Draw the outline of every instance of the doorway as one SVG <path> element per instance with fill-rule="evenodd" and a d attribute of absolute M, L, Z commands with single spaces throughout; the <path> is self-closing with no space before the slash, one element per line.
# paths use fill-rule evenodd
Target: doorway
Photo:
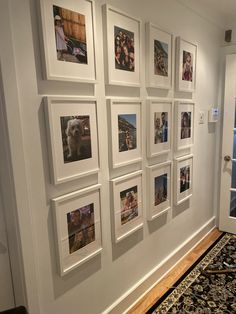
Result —
<path fill-rule="evenodd" d="M 223 130 L 222 145 L 221 168 L 221 180 L 220 203 L 220 207 L 219 224 L 220 230 L 236 234 L 236 54 L 226 56 L 225 86 L 224 103 L 224 111 Z"/>

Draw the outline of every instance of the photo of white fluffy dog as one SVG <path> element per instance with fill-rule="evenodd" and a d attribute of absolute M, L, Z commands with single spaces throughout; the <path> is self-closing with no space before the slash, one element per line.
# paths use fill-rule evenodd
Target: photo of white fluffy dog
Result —
<path fill-rule="evenodd" d="M 75 119 L 68 120 L 67 124 L 67 128 L 65 132 L 67 136 L 67 141 L 69 153 L 67 157 L 67 158 L 72 159 L 80 158 L 79 157 L 81 154 L 82 139 L 83 131 L 83 122 L 80 120 L 75 118 Z"/>
<path fill-rule="evenodd" d="M 89 116 L 66 116 L 60 118 L 61 122 L 62 140 L 64 160 L 65 163 L 77 161 L 89 158 L 91 158 L 91 148 L 90 125 L 90 120 Z"/>

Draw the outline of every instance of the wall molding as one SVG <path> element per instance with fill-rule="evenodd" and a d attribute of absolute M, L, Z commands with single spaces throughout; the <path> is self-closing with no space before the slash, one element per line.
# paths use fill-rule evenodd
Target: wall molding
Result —
<path fill-rule="evenodd" d="M 216 227 L 216 217 L 214 216 L 209 220 L 200 228 L 187 239 L 161 262 L 156 266 L 149 272 L 139 281 L 118 299 L 101 314 L 115 314 L 126 313 L 154 287 L 171 269 L 175 267 L 177 263 L 181 261 L 192 249 Z"/>

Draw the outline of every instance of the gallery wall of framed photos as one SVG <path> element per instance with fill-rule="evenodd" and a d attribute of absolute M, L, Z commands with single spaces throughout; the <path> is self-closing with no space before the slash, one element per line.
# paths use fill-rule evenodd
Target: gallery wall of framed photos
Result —
<path fill-rule="evenodd" d="M 111 219 L 110 223 L 113 235 L 111 240 L 117 243 L 143 228 L 144 220 L 153 221 L 163 215 L 171 217 L 171 210 L 191 197 L 193 193 L 193 158 L 190 154 L 193 145 L 194 123 L 194 109 L 195 105 L 191 99 L 175 101 L 173 91 L 193 92 L 196 84 L 196 45 L 174 35 L 170 32 L 162 29 L 149 21 L 144 23 L 139 19 L 106 4 L 102 7 L 103 31 L 105 35 L 104 50 L 104 62 L 105 86 L 130 87 L 130 97 L 107 97 L 107 129 L 109 134 L 107 143 L 109 170 L 108 181 L 110 185 L 108 192 L 112 205 Z M 44 101 L 51 177 L 51 183 L 55 185 L 77 180 L 101 173 L 99 143 L 102 135 L 98 123 L 98 103 L 96 97 L 91 98 L 70 96 L 45 97 Z M 57 3 L 41 0 L 41 20 L 43 44 L 43 60 L 45 67 L 44 79 L 49 80 L 76 81 L 91 84 L 96 84 L 96 54 L 94 18 L 94 2 L 90 0 L 79 0 L 76 5 L 70 0 L 66 6 L 62 0 L 57 0 Z M 55 224 L 60 264 L 60 272 L 62 276 L 102 250 L 100 215 L 101 206 L 91 202 L 84 196 L 87 190 L 97 186 L 88 184 L 84 190 L 72 191 L 78 200 L 68 203 L 75 204 L 61 217 L 61 202 L 70 198 L 70 194 L 51 199 L 55 214 Z M 139 91 L 146 87 L 146 97 L 135 98 L 132 94 L 132 87 Z M 165 91 L 166 97 L 149 97 L 148 88 L 152 88 L 158 96 L 160 90 Z M 98 238 L 99 245 L 87 255 L 83 252 L 88 250 L 92 243 Z M 146 79 L 142 81 L 140 67 L 144 63 Z M 146 41 L 142 43 L 141 32 L 144 28 Z M 145 49 L 145 57 L 141 59 L 143 45 Z M 96 203 L 100 204 L 100 191 Z M 73 236 L 70 230 L 73 224 Z M 142 199 L 146 200 L 144 207 Z M 124 96 L 120 92 L 116 95 Z M 67 238 L 66 242 L 61 240 Z"/>
<path fill-rule="evenodd" d="M 37 261 L 35 278 L 46 276 L 44 280 L 34 283 L 38 288 L 38 294 L 46 314 L 53 312 L 65 313 L 68 308 L 72 312 L 76 311 L 79 298 L 81 312 L 98 313 L 114 308 L 119 312 L 119 305 L 131 291 L 136 291 L 135 285 L 142 288 L 134 296 L 138 298 L 144 292 L 145 276 L 154 270 L 179 247 L 213 217 L 213 201 L 211 196 L 214 175 L 208 160 L 213 160 L 215 132 L 208 133 L 207 124 L 200 126 L 197 122 L 199 108 L 206 111 L 208 103 L 214 103 L 214 95 L 218 90 L 214 79 L 217 40 L 218 32 L 175 0 L 171 11 L 166 3 L 150 0 L 153 8 L 145 7 L 142 0 L 119 1 L 87 0 L 40 0 L 39 5 L 30 6 L 27 1 L 16 5 L 16 12 L 12 11 L 14 47 L 19 103 L 19 110 L 13 110 L 22 126 L 16 138 L 23 137 L 23 152 L 16 157 L 25 156 L 25 163 L 16 162 L 22 172 L 25 167 L 27 184 L 20 188 L 30 195 L 22 200 L 28 202 L 29 212 L 19 215 L 24 221 L 22 237 L 27 241 L 31 240 L 35 246 L 22 243 L 28 253 L 29 265 Z M 183 13 L 189 26 L 185 29 L 180 23 Z M 111 290 L 105 299 L 101 282 Z M 205 30 L 204 34 L 194 26 L 201 24 Z M 207 97 L 199 87 L 208 86 Z M 209 192 L 202 198 L 198 198 L 203 189 Z M 167 270 L 163 265 L 157 279 Z M 203 70 L 207 63 L 208 78 Z M 157 4 L 162 5 L 164 14 L 160 11 Z M 208 50 L 215 56 L 213 60 L 208 54 Z M 201 181 L 207 171 L 209 175 Z"/>

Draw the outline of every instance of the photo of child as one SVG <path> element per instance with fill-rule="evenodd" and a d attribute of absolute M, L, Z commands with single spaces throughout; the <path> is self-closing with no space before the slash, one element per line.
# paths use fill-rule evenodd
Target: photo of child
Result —
<path fill-rule="evenodd" d="M 79 116 L 66 116 L 60 117 L 61 130 L 62 142 L 63 153 L 64 163 L 74 162 L 77 161 L 87 159 L 92 157 L 91 141 L 90 126 L 90 117 L 87 115 L 82 116 L 78 115 Z"/>
<path fill-rule="evenodd" d="M 68 213 L 67 214 L 68 242 L 69 240 L 69 253 L 71 254 L 92 242 L 95 241 L 95 236 L 94 213 L 94 204 L 92 203 L 87 205 Z"/>
<path fill-rule="evenodd" d="M 121 70 L 130 71 L 134 72 L 135 70 L 135 59 L 134 38 L 134 33 L 116 26 L 114 26 L 114 37 L 115 59 L 115 68 Z"/>
<path fill-rule="evenodd" d="M 190 166 L 186 166 L 181 168 L 180 169 L 180 193 L 181 193 L 189 189 L 190 187 Z"/>
<path fill-rule="evenodd" d="M 122 152 L 130 150 L 137 148 L 136 129 L 136 114 L 121 114 L 123 115 L 118 115 L 118 132 L 119 148 L 119 152 Z"/>
<path fill-rule="evenodd" d="M 154 40 L 154 74 L 157 75 L 164 76 L 168 76 L 168 44 L 157 40 Z"/>
<path fill-rule="evenodd" d="M 138 195 L 137 186 L 134 186 L 121 192 L 120 193 L 121 222 L 122 225 L 132 220 L 136 217 L 138 216 Z"/>
<path fill-rule="evenodd" d="M 154 182 L 155 200 L 154 202 L 155 206 L 156 206 L 167 200 L 167 174 L 164 174 L 157 177 L 155 177 Z"/>
<path fill-rule="evenodd" d="M 77 63 L 88 64 L 87 55 L 86 30 L 85 20 L 85 16 L 79 13 L 63 8 L 53 5 L 53 12 L 55 32 L 55 39 L 57 55 L 57 60 L 61 61 L 72 62 Z"/>
<path fill-rule="evenodd" d="M 183 51 L 183 65 L 182 76 L 182 80 L 192 82 L 193 78 L 193 54 L 184 50 Z"/>

